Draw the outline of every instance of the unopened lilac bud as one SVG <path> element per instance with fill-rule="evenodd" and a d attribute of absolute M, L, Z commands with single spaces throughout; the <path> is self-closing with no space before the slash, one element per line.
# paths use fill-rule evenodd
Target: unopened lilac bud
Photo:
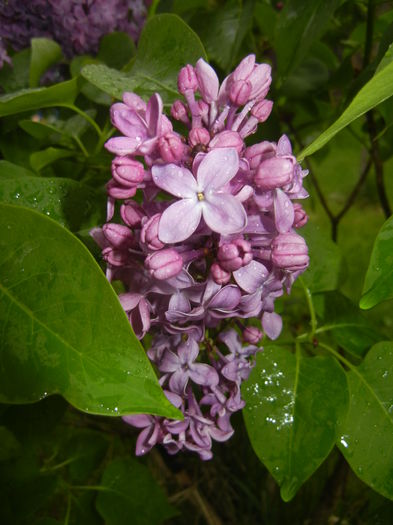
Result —
<path fill-rule="evenodd" d="M 272 244 L 272 252 L 271 257 L 273 264 L 282 269 L 290 271 L 300 271 L 306 269 L 309 263 L 308 248 L 304 239 L 299 235 L 292 232 L 279 234 L 273 241 Z"/>
<path fill-rule="evenodd" d="M 113 179 L 108 182 L 106 186 L 108 195 L 115 199 L 126 199 L 132 197 L 136 194 L 137 186 L 124 186 L 118 183 Z"/>
<path fill-rule="evenodd" d="M 223 269 L 217 262 L 213 263 L 210 269 L 211 274 L 213 279 L 216 283 L 220 285 L 224 285 L 228 283 L 229 282 L 231 277 L 231 273 Z"/>
<path fill-rule="evenodd" d="M 293 158 L 275 157 L 263 161 L 258 169 L 254 179 L 255 184 L 260 190 L 266 191 L 282 187 L 288 184 L 292 181 L 294 168 Z"/>
<path fill-rule="evenodd" d="M 267 120 L 271 113 L 273 106 L 273 102 L 269 100 L 265 99 L 264 99 L 254 105 L 251 110 L 251 114 L 261 123 Z"/>
<path fill-rule="evenodd" d="M 263 332 L 256 327 L 252 326 L 247 326 L 243 331 L 242 335 L 244 341 L 254 345 L 258 343 L 262 338 L 263 336 Z"/>
<path fill-rule="evenodd" d="M 246 80 L 242 79 L 240 80 L 236 80 L 230 84 L 229 96 L 232 103 L 238 106 L 241 106 L 245 104 L 249 101 L 249 99 L 252 87 L 251 83 Z"/>
<path fill-rule="evenodd" d="M 183 155 L 184 150 L 184 146 L 179 136 L 174 133 L 168 133 L 164 136 L 160 137 L 158 144 L 159 150 L 161 157 L 165 162 L 170 163 L 176 163 L 180 161 Z"/>
<path fill-rule="evenodd" d="M 120 210 L 120 214 L 122 219 L 128 226 L 133 228 L 139 225 L 141 221 L 145 214 L 142 208 L 134 201 L 125 201 L 125 203 L 121 205 Z"/>
<path fill-rule="evenodd" d="M 293 225 L 295 228 L 299 228 L 303 226 L 307 223 L 308 219 L 308 215 L 307 214 L 303 208 L 300 203 L 295 203 L 293 204 L 294 212 L 294 221 Z"/>
<path fill-rule="evenodd" d="M 220 267 L 229 272 L 237 270 L 243 266 L 247 265 L 252 259 L 251 246 L 249 242 L 243 239 L 237 239 L 232 242 L 223 244 L 219 247 L 217 256 Z"/>
<path fill-rule="evenodd" d="M 187 91 L 191 91 L 195 92 L 198 88 L 198 82 L 196 74 L 193 66 L 189 64 L 180 70 L 178 77 L 178 89 L 181 94 L 185 94 Z"/>
<path fill-rule="evenodd" d="M 210 134 L 208 130 L 205 128 L 197 127 L 192 129 L 191 128 L 189 135 L 189 144 L 193 147 L 194 147 L 201 144 L 203 145 L 207 145 L 210 141 Z"/>
<path fill-rule="evenodd" d="M 164 243 L 161 242 L 158 237 L 158 227 L 161 216 L 161 214 L 157 213 L 150 218 L 143 226 L 141 230 L 141 242 L 147 245 L 150 250 L 159 250 L 164 247 Z"/>
<path fill-rule="evenodd" d="M 199 91 L 204 101 L 209 104 L 217 99 L 219 87 L 219 81 L 217 76 L 213 68 L 206 62 L 201 58 L 196 63 L 195 71 L 198 81 L 199 87 Z"/>
<path fill-rule="evenodd" d="M 127 264 L 129 255 L 127 251 L 125 250 L 114 249 L 111 247 L 106 247 L 102 252 L 102 256 L 105 261 L 113 266 L 121 267 Z"/>
<path fill-rule="evenodd" d="M 127 226 L 117 224 L 113 223 L 108 223 L 103 226 L 102 230 L 106 239 L 110 243 L 112 247 L 117 248 L 124 248 L 131 247 L 134 243 L 134 238 L 132 233 Z"/>
<path fill-rule="evenodd" d="M 171 107 L 171 115 L 175 120 L 180 121 L 186 124 L 189 122 L 188 114 L 187 109 L 185 105 L 182 101 L 178 100 L 176 100 Z"/>
<path fill-rule="evenodd" d="M 262 161 L 274 156 L 276 152 L 275 144 L 267 141 L 262 142 L 246 148 L 245 153 L 245 157 L 248 161 L 251 169 L 254 170 L 258 168 Z"/>
<path fill-rule="evenodd" d="M 143 164 L 127 157 L 116 157 L 112 162 L 112 175 L 114 180 L 119 184 L 123 186 L 135 186 L 139 184 L 143 181 L 144 177 L 144 168 Z"/>
<path fill-rule="evenodd" d="M 235 148 L 239 154 L 241 152 L 244 146 L 243 140 L 237 131 L 226 130 L 221 132 L 214 136 L 214 138 L 210 141 L 209 145 L 210 149 L 223 148 Z"/>
<path fill-rule="evenodd" d="M 202 119 L 207 118 L 209 111 L 209 106 L 205 101 L 200 99 L 200 100 L 197 101 L 198 110 L 199 114 Z"/>
<path fill-rule="evenodd" d="M 180 254 L 173 249 L 162 249 L 164 250 L 157 251 L 147 256 L 145 260 L 145 265 L 149 270 L 153 277 L 159 280 L 166 280 L 179 274 L 183 266 L 183 260 Z"/>

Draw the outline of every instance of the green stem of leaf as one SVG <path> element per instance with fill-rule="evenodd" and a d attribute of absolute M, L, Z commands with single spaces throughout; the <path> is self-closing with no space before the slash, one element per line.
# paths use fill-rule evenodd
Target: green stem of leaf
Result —
<path fill-rule="evenodd" d="M 317 320 L 315 310 L 313 303 L 311 291 L 309 289 L 305 284 L 302 278 L 300 277 L 299 276 L 299 280 L 303 288 L 306 298 L 310 314 L 310 319 L 311 331 L 309 335 L 309 340 L 312 341 L 316 332 L 317 328 Z"/>
<path fill-rule="evenodd" d="M 96 131 L 101 140 L 102 132 L 95 120 L 93 119 L 86 113 L 82 110 L 76 106 L 72 104 L 64 104 L 63 107 L 66 107 L 72 110 L 77 113 L 85 119 Z"/>

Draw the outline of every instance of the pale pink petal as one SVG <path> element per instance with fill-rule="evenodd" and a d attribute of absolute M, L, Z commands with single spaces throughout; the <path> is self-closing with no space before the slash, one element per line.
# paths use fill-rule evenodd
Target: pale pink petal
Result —
<path fill-rule="evenodd" d="M 233 272 L 233 276 L 237 284 L 244 290 L 248 293 L 254 293 L 265 281 L 269 273 L 265 266 L 257 261 L 253 260 L 247 265 Z"/>
<path fill-rule="evenodd" d="M 197 184 L 195 179 L 191 172 L 185 168 L 183 168 L 174 164 L 168 164 L 161 166 L 153 166 L 152 171 L 152 177 L 155 184 L 160 188 L 174 195 L 179 198 L 197 198 Z"/>
<path fill-rule="evenodd" d="M 198 202 L 195 193 L 195 199 L 183 199 L 174 203 L 165 210 L 160 218 L 158 234 L 159 240 L 167 244 L 180 242 L 190 237 L 197 228 L 201 220 L 202 210 L 199 202 Z"/>
<path fill-rule="evenodd" d="M 199 363 L 192 365 L 189 370 L 189 376 L 192 381 L 200 385 L 209 386 L 216 386 L 219 382 L 219 377 L 217 371 L 213 367 L 206 364 Z"/>
<path fill-rule="evenodd" d="M 201 203 L 203 205 L 202 210 L 204 220 L 210 229 L 221 234 L 226 235 L 239 232 L 244 229 L 247 224 L 247 216 L 243 206 L 235 197 L 229 194 L 219 193 L 214 193 L 205 197 L 207 199 Z"/>
<path fill-rule="evenodd" d="M 213 68 L 206 62 L 201 58 L 197 62 L 195 67 L 195 71 L 198 79 L 199 86 L 199 90 L 203 98 L 208 104 L 216 100 L 218 96 L 219 82 L 218 78 Z"/>
<path fill-rule="evenodd" d="M 150 427 L 151 424 L 152 426 L 153 420 L 152 416 L 143 414 L 138 414 L 136 415 L 125 416 L 121 419 L 127 423 L 135 427 L 140 428 Z"/>
<path fill-rule="evenodd" d="M 108 140 L 105 144 L 105 148 L 109 151 L 117 155 L 122 156 L 132 154 L 136 151 L 141 143 L 140 138 L 122 137 L 116 137 Z"/>
<path fill-rule="evenodd" d="M 207 192 L 221 188 L 233 178 L 237 174 L 239 167 L 239 159 L 237 151 L 233 148 L 218 148 L 211 151 L 204 157 L 198 167 L 197 174 L 198 185 L 201 191 L 205 191 Z"/>
<path fill-rule="evenodd" d="M 278 156 L 285 155 L 292 155 L 292 147 L 290 141 L 286 135 L 282 135 L 277 144 L 277 148 L 276 152 Z"/>
<path fill-rule="evenodd" d="M 270 313 L 271 312 L 265 312 L 262 317 L 262 326 L 264 331 L 269 338 L 273 340 L 277 338 L 280 334 L 282 329 L 282 318 L 278 314 L 274 312 Z"/>
<path fill-rule="evenodd" d="M 160 95 L 156 93 L 151 96 L 148 102 L 146 112 L 146 120 L 150 138 L 156 135 L 161 126 L 161 119 L 162 115 L 163 105 Z"/>
<path fill-rule="evenodd" d="M 279 233 L 285 233 L 290 231 L 292 227 L 294 220 L 294 208 L 292 202 L 286 194 L 281 190 L 277 189 L 275 193 L 274 201 L 275 221 L 276 226 Z"/>

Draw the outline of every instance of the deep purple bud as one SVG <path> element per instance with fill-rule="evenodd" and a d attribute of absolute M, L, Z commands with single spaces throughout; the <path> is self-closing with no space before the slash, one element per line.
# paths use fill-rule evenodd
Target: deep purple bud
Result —
<path fill-rule="evenodd" d="M 239 154 L 240 154 L 244 146 L 243 140 L 237 131 L 225 130 L 215 135 L 209 144 L 210 149 L 223 148 L 235 148 Z"/>
<path fill-rule="evenodd" d="M 260 190 L 266 191 L 282 187 L 288 184 L 292 181 L 294 168 L 293 158 L 275 157 L 263 161 L 258 169 L 254 179 L 255 184 Z"/>
<path fill-rule="evenodd" d="M 307 214 L 303 208 L 300 203 L 295 203 L 293 204 L 294 212 L 294 221 L 293 225 L 295 228 L 299 228 L 303 226 L 307 223 L 308 219 L 308 215 Z"/>
<path fill-rule="evenodd" d="M 120 208 L 120 214 L 122 219 L 128 226 L 133 228 L 137 226 L 141 223 L 141 219 L 145 216 L 143 209 L 134 201 L 125 201 Z"/>
<path fill-rule="evenodd" d="M 198 89 L 198 82 L 196 74 L 193 66 L 189 64 L 180 70 L 178 77 L 178 82 L 177 82 L 179 93 L 184 94 L 190 90 L 194 92 Z"/>
<path fill-rule="evenodd" d="M 252 344 L 256 344 L 262 339 L 263 335 L 262 331 L 257 328 L 258 327 L 251 326 L 247 326 L 243 331 L 242 335 L 244 341 L 249 343 Z"/>
<path fill-rule="evenodd" d="M 272 253 L 271 258 L 273 263 L 280 268 L 290 271 L 294 271 L 305 270 L 309 263 L 308 248 L 304 239 L 296 233 L 289 232 L 280 234 L 272 241 Z"/>
<path fill-rule="evenodd" d="M 135 186 L 139 184 L 143 181 L 144 177 L 144 168 L 143 164 L 135 160 L 131 159 L 127 157 L 116 157 L 112 162 L 112 175 L 115 181 L 119 184 L 127 187 L 131 186 Z"/>
<path fill-rule="evenodd" d="M 164 136 L 160 137 L 158 144 L 160 154 L 162 159 L 167 163 L 176 163 L 180 161 L 183 155 L 184 150 L 184 146 L 179 136 L 174 133 L 168 133 Z"/>
<path fill-rule="evenodd" d="M 217 256 L 220 267 L 229 272 L 237 270 L 243 266 L 247 265 L 252 259 L 251 246 L 249 242 L 243 239 L 236 239 L 230 243 L 226 243 L 221 245 L 218 250 L 218 254 Z"/>
<path fill-rule="evenodd" d="M 242 106 L 248 102 L 250 95 L 252 87 L 251 83 L 246 80 L 242 79 L 240 80 L 236 80 L 231 84 L 229 94 L 230 99 L 232 103 L 238 106 Z"/>
<path fill-rule="evenodd" d="M 176 100 L 173 104 L 171 108 L 171 115 L 174 119 L 182 122 L 186 124 L 189 122 L 188 114 L 187 109 L 185 105 L 182 101 L 178 100 Z"/>
<path fill-rule="evenodd" d="M 136 194 L 137 186 L 124 186 L 118 183 L 113 179 L 108 182 L 106 186 L 108 195 L 115 199 L 126 199 L 132 197 Z"/>
<path fill-rule="evenodd" d="M 223 269 L 219 264 L 215 262 L 215 263 L 212 264 L 210 271 L 213 278 L 216 283 L 220 285 L 224 285 L 228 283 L 229 282 L 231 277 L 231 273 Z"/>
<path fill-rule="evenodd" d="M 159 221 L 161 217 L 161 213 L 157 213 L 150 218 L 143 226 L 141 232 L 141 239 L 142 243 L 146 244 L 150 250 L 159 250 L 164 247 L 164 243 L 161 242 L 158 237 L 158 229 Z"/>
<path fill-rule="evenodd" d="M 145 265 L 149 270 L 153 277 L 159 280 L 166 280 L 179 274 L 183 266 L 183 260 L 180 254 L 173 249 L 162 249 L 164 250 L 157 251 L 149 255 L 145 260 Z"/>
<path fill-rule="evenodd" d="M 272 157 L 275 155 L 276 151 L 275 145 L 273 143 L 266 141 L 261 142 L 246 148 L 245 152 L 245 156 L 249 163 L 251 169 L 254 170 L 258 168 L 262 161 Z"/>
<path fill-rule="evenodd" d="M 110 243 L 112 247 L 117 248 L 124 248 L 131 247 L 134 243 L 134 238 L 132 233 L 127 226 L 117 224 L 113 223 L 108 223 L 103 226 L 102 230 L 106 239 Z"/>
<path fill-rule="evenodd" d="M 210 135 L 209 131 L 205 128 L 196 127 L 196 128 L 191 129 L 189 135 L 189 144 L 193 147 L 200 144 L 205 145 L 207 145 L 210 141 Z"/>
<path fill-rule="evenodd" d="M 271 112 L 273 107 L 273 102 L 269 100 L 265 99 L 258 102 L 256 103 L 251 110 L 251 114 L 261 123 L 267 120 L 270 115 Z"/>

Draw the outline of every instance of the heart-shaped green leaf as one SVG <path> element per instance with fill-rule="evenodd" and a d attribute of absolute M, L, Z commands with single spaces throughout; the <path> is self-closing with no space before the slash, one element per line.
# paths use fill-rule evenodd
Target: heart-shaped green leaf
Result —
<path fill-rule="evenodd" d="M 376 491 L 393 500 L 393 391 L 392 387 L 393 369 L 393 342 L 380 342 L 373 346 L 360 366 L 356 367 L 352 366 L 347 375 L 350 393 L 350 404 L 347 416 L 340 426 L 340 437 L 338 441 L 338 446 L 356 475 Z"/>
<path fill-rule="evenodd" d="M 286 501 L 292 499 L 300 487 L 319 466 L 331 451 L 337 437 L 336 430 L 337 421 L 346 415 L 348 404 L 347 382 L 344 371 L 333 357 L 318 357 L 310 358 L 301 356 L 299 351 L 294 354 L 284 348 L 276 346 L 268 346 L 258 355 L 256 366 L 242 390 L 246 405 L 243 412 L 250 441 L 258 457 L 269 470 L 281 487 L 281 496 Z"/>
<path fill-rule="evenodd" d="M 46 72 L 49 67 L 59 61 L 62 57 L 61 47 L 53 40 L 45 38 L 31 38 L 31 57 L 29 77 L 29 84 L 31 88 L 38 87 L 41 76 Z"/>
<path fill-rule="evenodd" d="M 198 36 L 178 16 L 170 14 L 162 14 L 154 17 L 146 24 L 139 41 L 136 57 L 131 69 L 127 72 L 120 72 L 103 65 L 87 65 L 82 70 L 82 76 L 97 87 L 116 98 L 120 99 L 125 91 L 134 91 L 145 98 L 149 98 L 154 92 L 159 92 L 164 102 L 169 103 L 179 97 L 177 89 L 177 76 L 181 67 L 189 63 L 194 65 L 199 58 L 206 58 L 206 53 Z"/>
<path fill-rule="evenodd" d="M 52 393 L 60 393 L 72 404 L 82 410 L 97 414 L 114 415 L 141 412 L 177 417 L 179 413 L 165 398 L 143 349 L 133 333 L 114 291 L 89 252 L 72 234 L 52 220 L 29 209 L 7 205 L 0 205 L 0 327 L 1 339 L 0 402 L 15 403 L 34 402 Z"/>
<path fill-rule="evenodd" d="M 364 309 L 369 309 L 383 301 L 393 298 L 393 215 L 384 223 L 375 240 L 363 288 L 363 294 L 360 303 L 360 307 Z"/>

